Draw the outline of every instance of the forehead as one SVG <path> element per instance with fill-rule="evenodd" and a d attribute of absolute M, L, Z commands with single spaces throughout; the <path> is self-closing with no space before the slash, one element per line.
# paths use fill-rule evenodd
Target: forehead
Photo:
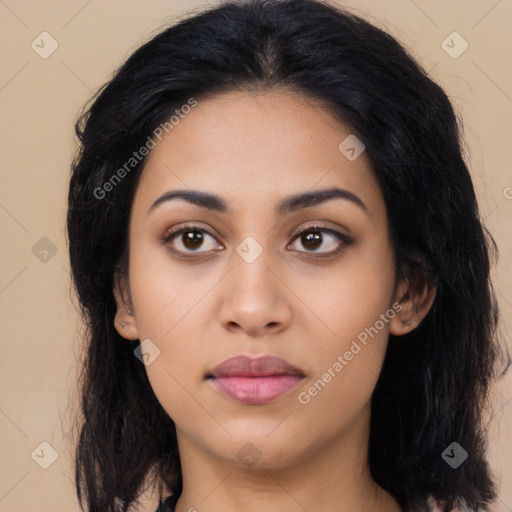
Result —
<path fill-rule="evenodd" d="M 162 138 L 150 152 L 137 190 L 134 207 L 149 207 L 149 203 L 168 190 L 189 188 L 211 191 L 240 206 L 277 202 L 282 196 L 317 189 L 341 187 L 364 197 L 367 204 L 382 208 L 383 198 L 365 152 L 354 160 L 348 159 L 343 142 L 356 140 L 349 126 L 340 122 L 318 102 L 292 92 L 274 91 L 262 93 L 231 92 L 197 101 L 197 105 L 184 114 Z"/>

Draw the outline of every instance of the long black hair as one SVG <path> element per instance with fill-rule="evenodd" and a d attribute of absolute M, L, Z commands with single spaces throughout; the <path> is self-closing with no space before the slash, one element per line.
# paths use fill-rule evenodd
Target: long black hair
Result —
<path fill-rule="evenodd" d="M 126 164 L 154 131 L 184 104 L 223 92 L 288 89 L 322 102 L 363 141 L 386 202 L 398 275 L 421 276 L 438 287 L 433 306 L 420 325 L 408 335 L 390 338 L 382 371 L 372 396 L 369 465 L 374 480 L 395 497 L 404 509 L 426 510 L 429 497 L 436 499 L 446 512 L 456 506 L 485 511 L 497 494 L 492 474 L 485 459 L 486 435 L 483 413 L 489 404 L 488 385 L 499 375 L 498 362 L 511 363 L 499 336 L 498 309 L 489 274 L 497 246 L 481 220 L 470 175 L 462 156 L 459 121 L 446 94 L 393 37 L 359 17 L 319 0 L 252 0 L 226 3 L 189 17 L 161 32 L 135 51 L 86 106 L 75 126 L 80 147 L 72 166 L 67 227 L 72 277 L 86 326 L 86 353 L 81 376 L 81 422 L 76 457 L 76 483 L 79 500 L 91 512 L 124 511 L 140 496 L 148 474 L 177 496 L 183 488 L 174 423 L 155 398 L 144 367 L 133 354 L 138 342 L 127 342 L 113 327 L 116 305 L 112 291 L 114 272 L 127 266 L 129 212 L 145 158 Z M 454 469 L 442 454 L 455 442 L 469 454 L 467 460 Z"/>

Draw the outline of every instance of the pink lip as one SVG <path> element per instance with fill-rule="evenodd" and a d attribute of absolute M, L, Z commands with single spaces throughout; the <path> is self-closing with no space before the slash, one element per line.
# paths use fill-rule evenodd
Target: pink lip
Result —
<path fill-rule="evenodd" d="M 296 367 L 279 358 L 271 356 L 263 356 L 255 359 L 244 355 L 231 358 L 218 365 L 211 373 L 206 376 L 218 391 L 246 405 L 261 405 L 272 401 L 296 387 L 304 377 L 304 372 Z"/>

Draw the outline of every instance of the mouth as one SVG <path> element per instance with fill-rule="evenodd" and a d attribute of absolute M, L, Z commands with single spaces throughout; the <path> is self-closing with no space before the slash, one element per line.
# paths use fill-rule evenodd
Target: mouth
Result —
<path fill-rule="evenodd" d="M 305 377 L 304 371 L 279 358 L 271 356 L 264 356 L 256 358 L 242 355 L 228 359 L 214 368 L 211 372 L 206 374 L 205 378 L 212 384 L 215 390 L 245 405 L 262 405 L 273 401 L 296 388 Z"/>

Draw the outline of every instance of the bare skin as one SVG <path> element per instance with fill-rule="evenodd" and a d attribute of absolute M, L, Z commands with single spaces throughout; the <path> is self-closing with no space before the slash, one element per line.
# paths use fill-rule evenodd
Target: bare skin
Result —
<path fill-rule="evenodd" d="M 337 147 L 352 132 L 318 104 L 293 93 L 283 91 L 262 93 L 229 93 L 198 101 L 198 105 L 151 151 L 135 196 L 130 219 L 130 260 L 128 277 L 116 279 L 114 291 L 118 307 L 114 326 L 125 339 L 150 339 L 161 353 L 145 370 L 157 397 L 176 425 L 184 487 L 175 512 L 305 512 L 400 512 L 399 504 L 371 478 L 367 460 L 371 396 L 381 369 L 390 333 L 400 336 L 416 328 L 430 308 L 436 291 L 425 283 L 413 288 L 407 280 L 397 281 L 384 199 L 364 152 L 352 162 Z M 223 360 L 239 354 L 277 356 L 302 369 L 306 376 L 297 387 L 265 405 L 246 405 L 217 391 L 204 375 Z M 345 198 L 334 198 L 279 216 L 274 207 L 287 196 L 335 188 L 350 191 L 365 207 Z M 230 211 L 214 211 L 178 198 L 162 202 L 148 213 L 152 204 L 166 191 L 191 189 L 221 196 Z M 352 357 L 344 358 L 355 339 L 388 312 L 384 326 Z M 193 246 L 180 234 L 165 242 L 165 235 L 190 223 L 208 232 Z M 236 251 L 250 235 L 263 251 L 250 264 Z M 294 237 L 301 229 L 321 225 L 309 231 L 319 234 L 317 245 L 307 245 L 306 235 Z M 320 392 L 308 391 L 331 367 L 330 380 Z M 338 373 L 331 368 L 340 355 L 346 363 Z M 257 462 L 248 464 L 239 451 L 244 450 Z M 324 228 L 343 234 L 350 242 L 342 241 Z"/>

